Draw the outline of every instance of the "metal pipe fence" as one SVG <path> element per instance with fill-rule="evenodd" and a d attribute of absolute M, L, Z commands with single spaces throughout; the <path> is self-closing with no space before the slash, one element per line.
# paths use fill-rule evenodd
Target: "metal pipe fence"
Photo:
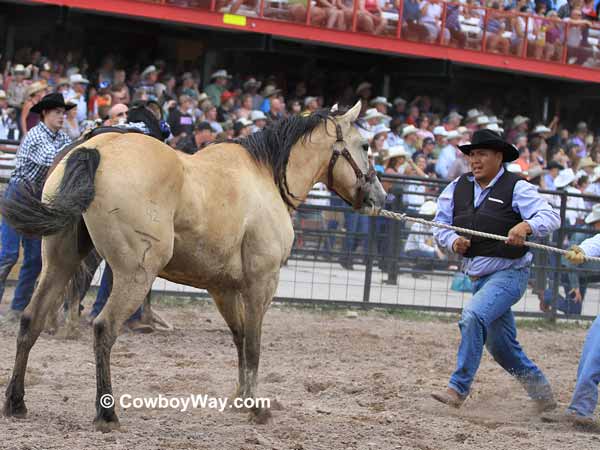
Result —
<path fill-rule="evenodd" d="M 290 258 L 282 268 L 276 300 L 291 303 L 306 303 L 369 308 L 396 308 L 446 312 L 459 312 L 471 296 L 468 279 L 460 274 L 461 260 L 455 255 L 435 250 L 427 253 L 419 250 L 419 245 L 434 248 L 432 229 L 422 225 L 358 215 L 337 196 L 327 191 L 312 191 L 308 199 L 293 215 L 295 241 Z M 534 257 L 528 289 L 522 300 L 512 308 L 516 315 L 542 317 L 552 320 L 559 318 L 591 319 L 600 313 L 600 266 L 574 267 L 558 255 L 533 250 Z M 449 181 L 416 177 L 380 175 L 382 182 L 391 183 L 386 209 L 418 217 L 429 218 L 419 214 L 419 209 L 427 199 L 435 201 Z M 563 248 L 596 233 L 582 222 L 589 209 L 573 208 L 571 199 L 583 198 L 587 206 L 600 201 L 600 197 L 557 191 L 540 191 L 561 213 L 561 227 L 549 237 L 538 242 Z M 153 293 L 161 295 L 209 297 L 205 291 L 157 279 L 153 286 Z M 579 287 L 584 302 L 573 302 L 575 284 Z M 99 285 L 103 268 L 102 264 L 94 277 L 93 288 Z M 552 307 L 548 313 L 540 309 L 541 303 Z M 14 282 L 18 273 L 17 266 L 9 278 Z M 570 225 L 567 217 L 575 217 L 575 225 Z"/>

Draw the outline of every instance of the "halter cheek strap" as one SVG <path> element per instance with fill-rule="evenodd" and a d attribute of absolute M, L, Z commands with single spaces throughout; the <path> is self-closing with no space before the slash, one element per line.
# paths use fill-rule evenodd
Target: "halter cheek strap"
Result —
<path fill-rule="evenodd" d="M 376 174 L 371 164 L 367 173 L 363 173 L 347 148 L 345 143 L 340 125 L 336 123 L 336 140 L 333 146 L 333 152 L 328 167 L 327 186 L 330 191 L 335 191 L 333 187 L 333 172 L 335 165 L 341 155 L 347 161 L 354 171 L 357 178 L 358 191 L 357 191 L 353 204 L 354 209 L 360 209 L 365 199 L 365 195 L 364 195 L 367 184 L 371 183 Z"/>

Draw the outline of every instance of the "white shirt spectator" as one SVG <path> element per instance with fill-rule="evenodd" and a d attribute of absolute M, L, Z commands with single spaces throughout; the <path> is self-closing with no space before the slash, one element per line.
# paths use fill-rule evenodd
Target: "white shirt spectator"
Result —
<path fill-rule="evenodd" d="M 406 252 L 413 250 L 418 250 L 433 253 L 435 252 L 435 247 L 431 245 L 427 242 L 430 241 L 433 243 L 432 237 L 427 235 L 431 232 L 431 227 L 423 224 L 418 223 L 414 223 L 411 227 L 410 233 L 406 242 L 405 249 Z M 422 233 L 428 233 L 426 234 L 420 234 Z"/>

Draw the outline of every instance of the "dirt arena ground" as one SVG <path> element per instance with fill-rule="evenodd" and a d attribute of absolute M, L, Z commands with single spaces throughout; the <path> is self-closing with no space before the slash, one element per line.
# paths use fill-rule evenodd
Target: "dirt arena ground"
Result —
<path fill-rule="evenodd" d="M 105 434 L 92 431 L 95 391 L 95 370 L 90 327 L 78 341 L 65 341 L 44 333 L 32 351 L 26 385 L 27 418 L 22 420 L 0 418 L 0 448 L 25 450 L 42 449 L 167 449 L 272 450 L 401 449 L 405 450 L 480 449 L 562 449 L 592 450 L 600 448 L 600 436 L 575 431 L 563 425 L 541 423 L 521 388 L 486 355 L 475 383 L 473 395 L 459 412 L 433 402 L 430 391 L 444 387 L 453 366 L 459 335 L 455 320 L 419 319 L 413 315 L 391 315 L 381 312 L 359 313 L 357 318 L 346 317 L 345 311 L 320 311 L 275 306 L 267 313 L 263 334 L 259 395 L 276 401 L 273 424 L 251 425 L 245 413 L 199 409 L 183 412 L 161 409 L 118 409 L 122 431 Z M 112 352 L 113 385 L 116 396 L 126 393 L 136 396 L 182 396 L 201 393 L 220 397 L 232 394 L 237 377 L 237 356 L 228 330 L 212 304 L 195 302 L 182 305 L 164 304 L 155 307 L 178 328 L 169 334 L 121 335 Z M 529 325 L 521 327 L 520 339 L 531 357 L 542 366 L 553 385 L 563 408 L 573 388 L 578 358 L 585 334 L 585 328 L 548 330 Z M 0 387 L 4 390 L 13 364 L 16 328 L 0 329 Z"/>

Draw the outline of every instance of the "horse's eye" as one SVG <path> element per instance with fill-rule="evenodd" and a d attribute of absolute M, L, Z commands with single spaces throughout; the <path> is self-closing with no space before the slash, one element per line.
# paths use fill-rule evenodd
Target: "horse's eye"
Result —
<path fill-rule="evenodd" d="M 369 145 L 368 143 L 364 143 L 362 146 L 364 152 L 368 153 L 369 149 Z"/>

